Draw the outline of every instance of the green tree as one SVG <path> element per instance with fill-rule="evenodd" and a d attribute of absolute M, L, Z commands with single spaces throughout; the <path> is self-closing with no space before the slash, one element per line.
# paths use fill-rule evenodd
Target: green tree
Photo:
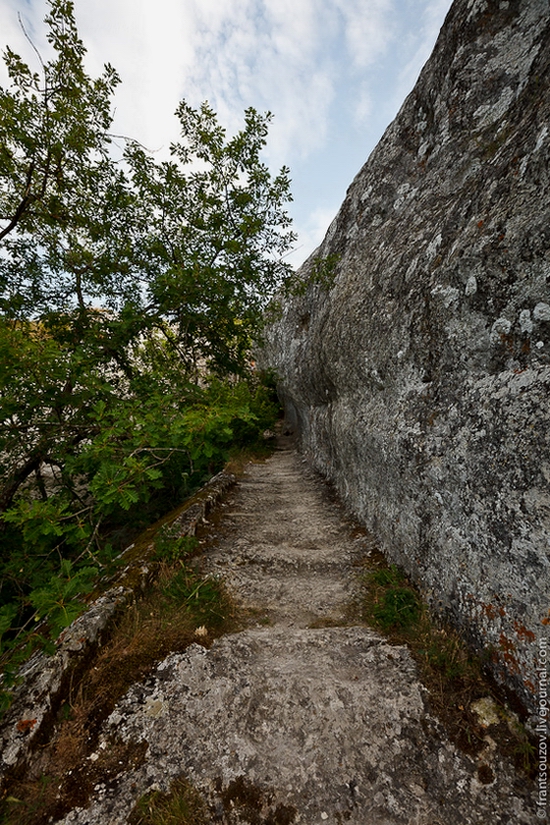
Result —
<path fill-rule="evenodd" d="M 3 171 L 0 190 L 0 239 L 3 253 L 0 260 L 0 281 L 4 311 L 11 317 L 28 317 L 76 307 L 85 312 L 88 298 L 112 299 L 116 287 L 120 296 L 131 287 L 128 263 L 122 259 L 121 226 L 116 224 L 121 211 L 119 200 L 128 196 L 123 174 L 110 159 L 111 96 L 119 78 L 110 65 L 96 81 L 87 77 L 83 65 L 85 49 L 77 34 L 72 4 L 66 0 L 53 0 L 46 22 L 49 28 L 48 38 L 56 57 L 47 62 L 40 61 L 40 71 L 35 72 L 8 47 L 4 56 L 11 83 L 9 89 L 0 89 L 0 160 Z"/>
<path fill-rule="evenodd" d="M 4 555 L 0 578 L 0 604 L 40 591 L 40 604 L 48 603 L 43 580 L 58 581 L 59 558 L 90 565 L 123 515 L 181 494 L 221 462 L 233 440 L 247 437 L 266 424 L 266 402 L 261 390 L 236 379 L 247 379 L 250 343 L 262 324 L 262 310 L 288 273 L 282 257 L 293 240 L 284 206 L 290 198 L 288 169 L 273 177 L 261 159 L 271 115 L 246 110 L 243 130 L 229 139 L 207 103 L 197 111 L 182 101 L 177 111 L 182 133 L 168 160 L 158 163 L 135 141 L 128 141 L 122 158 L 114 159 L 110 133 L 112 96 L 119 77 L 110 65 L 95 81 L 83 70 L 85 48 L 77 33 L 72 1 L 49 0 L 48 37 L 54 56 L 34 71 L 10 49 L 4 53 L 11 86 L 0 90 L 0 400 L 0 549 Z"/>
<path fill-rule="evenodd" d="M 198 111 L 182 101 L 177 111 L 183 139 L 171 147 L 171 160 L 157 165 L 137 143 L 130 143 L 125 153 L 141 209 L 140 253 L 146 275 L 143 280 L 147 315 L 156 330 L 164 334 L 166 345 L 177 348 L 190 373 L 206 360 L 209 366 L 221 374 L 242 371 L 252 336 L 256 333 L 266 304 L 284 279 L 289 270 L 282 260 L 294 236 L 287 231 L 290 221 L 283 208 L 289 197 L 289 176 L 286 167 L 273 179 L 259 156 L 264 146 L 271 114 L 261 115 L 251 108 L 245 112 L 245 128 L 229 140 L 206 102 Z"/>

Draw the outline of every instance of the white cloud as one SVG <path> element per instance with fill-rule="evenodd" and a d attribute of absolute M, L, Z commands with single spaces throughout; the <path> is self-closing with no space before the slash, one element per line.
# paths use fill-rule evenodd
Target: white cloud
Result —
<path fill-rule="evenodd" d="M 7 45 L 25 60 L 35 63 L 37 59 L 32 47 L 26 38 L 19 20 L 19 16 L 28 36 L 41 52 L 47 50 L 45 31 L 42 21 L 46 11 L 45 2 L 37 15 L 34 8 L 19 0 L 3 0 L 0 4 L 0 50 L 3 55 Z M 4 86 L 7 81 L 7 75 L 3 61 L 0 65 L 0 81 Z"/>
<path fill-rule="evenodd" d="M 364 80 L 363 82 L 359 84 L 353 114 L 355 122 L 359 125 L 366 124 L 371 116 L 373 109 L 373 99 L 370 84 Z"/>
<path fill-rule="evenodd" d="M 80 33 L 88 50 L 88 64 L 93 74 L 99 74 L 104 63 L 109 62 L 118 70 L 122 81 L 115 98 L 116 110 L 115 129 L 140 140 L 152 149 L 167 146 L 178 134 L 178 126 L 174 111 L 181 97 L 182 83 L 192 70 L 195 52 L 189 33 L 193 28 L 187 4 L 172 0 L 75 0 L 75 11 Z"/>
<path fill-rule="evenodd" d="M 232 4 L 222 3 L 216 6 L 193 0 L 196 37 L 194 69 L 187 91 L 195 100 L 208 98 L 224 120 L 234 128 L 239 124 L 242 110 L 250 104 L 261 110 L 271 109 L 276 116 L 270 143 L 270 153 L 279 163 L 282 156 L 293 154 L 300 156 L 321 144 L 325 136 L 330 107 L 334 94 L 330 68 L 319 56 L 320 21 L 313 2 L 306 0 L 298 3 L 287 0 L 243 0 Z"/>
<path fill-rule="evenodd" d="M 20 31 L 17 19 L 17 13 L 19 4 L 14 0 L 5 0 L 0 6 L 0 47 L 3 53 L 6 45 L 11 45 L 20 38 Z"/>
<path fill-rule="evenodd" d="M 178 126 L 172 114 L 182 96 L 195 105 L 207 98 L 231 131 L 241 126 L 243 109 L 250 105 L 275 112 L 268 154 L 275 165 L 303 158 L 322 147 L 327 138 L 340 82 L 355 83 L 346 75 L 356 74 L 373 63 L 387 49 L 392 37 L 392 0 L 184 0 L 75 0 L 76 21 L 88 51 L 87 65 L 96 76 L 106 61 L 113 64 L 123 79 L 116 96 L 117 117 L 115 127 L 154 148 L 173 140 Z M 44 27 L 40 23 L 47 10 L 46 0 L 2 0 L 0 23 L 9 40 L 22 40 L 17 27 L 16 9 L 20 9 L 43 47 Z M 365 119 L 372 105 L 364 85 L 359 91 L 358 119 Z"/>
<path fill-rule="evenodd" d="M 164 149 L 178 136 L 178 124 L 173 112 L 182 97 L 195 106 L 207 98 L 230 132 L 241 127 L 243 110 L 249 106 L 274 112 L 266 156 L 273 169 L 287 163 L 297 183 L 295 213 L 304 254 L 318 244 L 333 215 L 334 206 L 409 91 L 431 49 L 450 0 L 74 0 L 78 29 L 88 50 L 87 67 L 95 77 L 107 61 L 117 69 L 123 81 L 116 94 L 115 130 L 136 138 L 152 149 Z M 46 54 L 44 18 L 47 11 L 47 0 L 0 0 L 0 42 L 15 46 L 32 63 L 35 59 L 18 26 L 17 11 L 21 12 L 37 47 Z M 308 183 L 317 175 L 319 186 Z"/>
<path fill-rule="evenodd" d="M 335 4 L 343 17 L 346 41 L 351 59 L 355 68 L 363 69 L 371 64 L 384 52 L 392 38 L 393 30 L 392 14 L 394 10 L 392 0 L 335 0 Z"/>

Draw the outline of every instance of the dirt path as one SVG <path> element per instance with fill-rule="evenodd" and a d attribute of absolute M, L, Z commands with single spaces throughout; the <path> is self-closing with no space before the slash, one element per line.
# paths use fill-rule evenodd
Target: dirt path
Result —
<path fill-rule="evenodd" d="M 265 463 L 251 465 L 213 524 L 205 559 L 210 572 L 224 577 L 233 593 L 252 611 L 252 627 L 217 640 L 209 650 L 197 645 L 168 657 L 146 681 L 133 687 L 105 723 L 98 750 L 107 748 L 113 739 L 147 744 L 144 763 L 118 776 L 115 787 L 98 786 L 91 808 L 75 810 L 63 820 L 64 825 L 124 824 L 136 800 L 153 787 L 166 791 L 175 778 L 184 774 L 208 799 L 214 821 L 234 825 L 321 825 L 325 823 L 360 825 L 453 825 L 536 822 L 534 803 L 510 768 L 492 754 L 493 783 L 484 785 L 478 778 L 478 764 L 455 749 L 425 707 L 425 690 L 417 679 L 415 666 L 406 648 L 392 646 L 366 626 L 349 626 L 346 613 L 356 585 L 355 562 L 369 552 L 369 540 L 352 526 L 319 480 L 310 474 L 288 444 Z"/>

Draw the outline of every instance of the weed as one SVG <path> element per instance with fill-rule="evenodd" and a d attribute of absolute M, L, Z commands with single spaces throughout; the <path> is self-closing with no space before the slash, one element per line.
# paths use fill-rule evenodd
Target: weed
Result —
<path fill-rule="evenodd" d="M 160 530 L 155 539 L 154 546 L 154 550 L 152 558 L 157 561 L 162 561 L 172 565 L 191 556 L 198 546 L 198 541 L 196 537 L 187 535 L 183 536 L 178 536 L 172 525 L 167 525 Z"/>
<path fill-rule="evenodd" d="M 138 801 L 128 820 L 128 825 L 208 825 L 211 821 L 206 804 L 198 791 L 186 779 L 180 778 L 173 784 L 169 793 L 164 793 L 160 791 L 152 791 L 148 793 Z"/>
<path fill-rule="evenodd" d="M 405 577 L 394 564 L 388 567 L 381 567 L 368 574 L 368 579 L 374 583 L 383 587 L 400 585 L 406 581 Z"/>
<path fill-rule="evenodd" d="M 418 620 L 421 610 L 420 602 L 414 590 L 406 584 L 406 579 L 394 565 L 388 568 L 380 568 L 367 575 L 367 583 L 371 585 L 373 597 L 369 612 L 371 621 L 377 626 L 386 631 L 396 628 L 409 628 Z"/>
<path fill-rule="evenodd" d="M 525 728 L 520 722 L 516 722 L 510 726 L 513 740 L 512 748 L 511 749 L 515 764 L 518 769 L 528 774 L 536 775 L 537 761 L 537 750 Z"/>
<path fill-rule="evenodd" d="M 431 710 L 442 722 L 455 745 L 470 755 L 480 754 L 486 743 L 486 732 L 471 704 L 482 697 L 492 694 L 497 705 L 501 705 L 495 683 L 483 672 L 491 651 L 474 656 L 456 630 L 436 622 L 407 578 L 394 565 L 388 566 L 380 553 L 370 558 L 376 566 L 362 575 L 362 599 L 360 607 L 362 618 L 368 623 L 383 631 L 391 643 L 406 645 L 417 664 L 421 678 L 428 690 Z M 533 774 L 534 752 L 530 738 L 521 725 L 514 726 L 504 721 L 491 728 L 491 737 L 497 742 L 502 753 L 511 757 L 519 770 L 529 775 Z M 510 716 L 502 707 L 502 720 Z M 484 781 L 488 781 L 489 774 L 486 770 L 483 774 Z"/>
<path fill-rule="evenodd" d="M 381 627 L 386 630 L 395 627 L 399 627 L 404 628 L 409 627 L 417 620 L 420 613 L 420 605 L 416 594 L 408 587 L 389 588 L 379 604 L 375 605 L 373 612 L 374 618 Z"/>
<path fill-rule="evenodd" d="M 467 656 L 464 645 L 460 639 L 454 634 L 450 635 L 443 630 L 434 629 L 426 637 L 426 649 L 419 648 L 419 655 L 425 657 L 427 666 L 444 675 L 445 679 L 454 680 L 461 678 L 467 678 L 469 670 L 473 667 L 474 660 Z"/>
<path fill-rule="evenodd" d="M 182 566 L 180 570 L 172 577 L 162 590 L 163 596 L 172 604 L 185 605 L 190 614 L 198 625 L 203 625 L 211 629 L 221 627 L 228 617 L 232 605 L 221 580 L 212 577 L 202 578 L 195 569 L 188 566 Z"/>

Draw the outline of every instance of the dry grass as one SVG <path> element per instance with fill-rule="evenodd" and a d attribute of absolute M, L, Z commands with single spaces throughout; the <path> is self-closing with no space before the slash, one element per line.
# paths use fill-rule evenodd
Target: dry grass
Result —
<path fill-rule="evenodd" d="M 113 741 L 95 763 L 87 758 L 95 749 L 101 725 L 130 686 L 143 678 L 169 653 L 183 651 L 193 642 L 209 645 L 218 636 L 235 628 L 237 623 L 235 606 L 220 582 L 202 578 L 198 569 L 189 564 L 169 566 L 161 563 L 157 581 L 147 596 L 128 609 L 122 617 L 109 643 L 99 651 L 84 677 L 74 686 L 52 740 L 45 746 L 25 779 L 11 784 L 0 804 L 0 820 L 7 825 L 41 825 L 59 819 L 74 807 L 86 805 L 95 784 L 114 782 L 121 771 L 139 765 L 144 755 L 144 744 L 131 744 Z"/>
<path fill-rule="evenodd" d="M 172 786 L 169 793 L 163 793 L 159 791 L 153 791 L 142 798 L 132 812 L 128 821 L 128 825 L 208 825 L 212 821 L 206 805 L 199 792 L 184 779 L 178 779 Z"/>

